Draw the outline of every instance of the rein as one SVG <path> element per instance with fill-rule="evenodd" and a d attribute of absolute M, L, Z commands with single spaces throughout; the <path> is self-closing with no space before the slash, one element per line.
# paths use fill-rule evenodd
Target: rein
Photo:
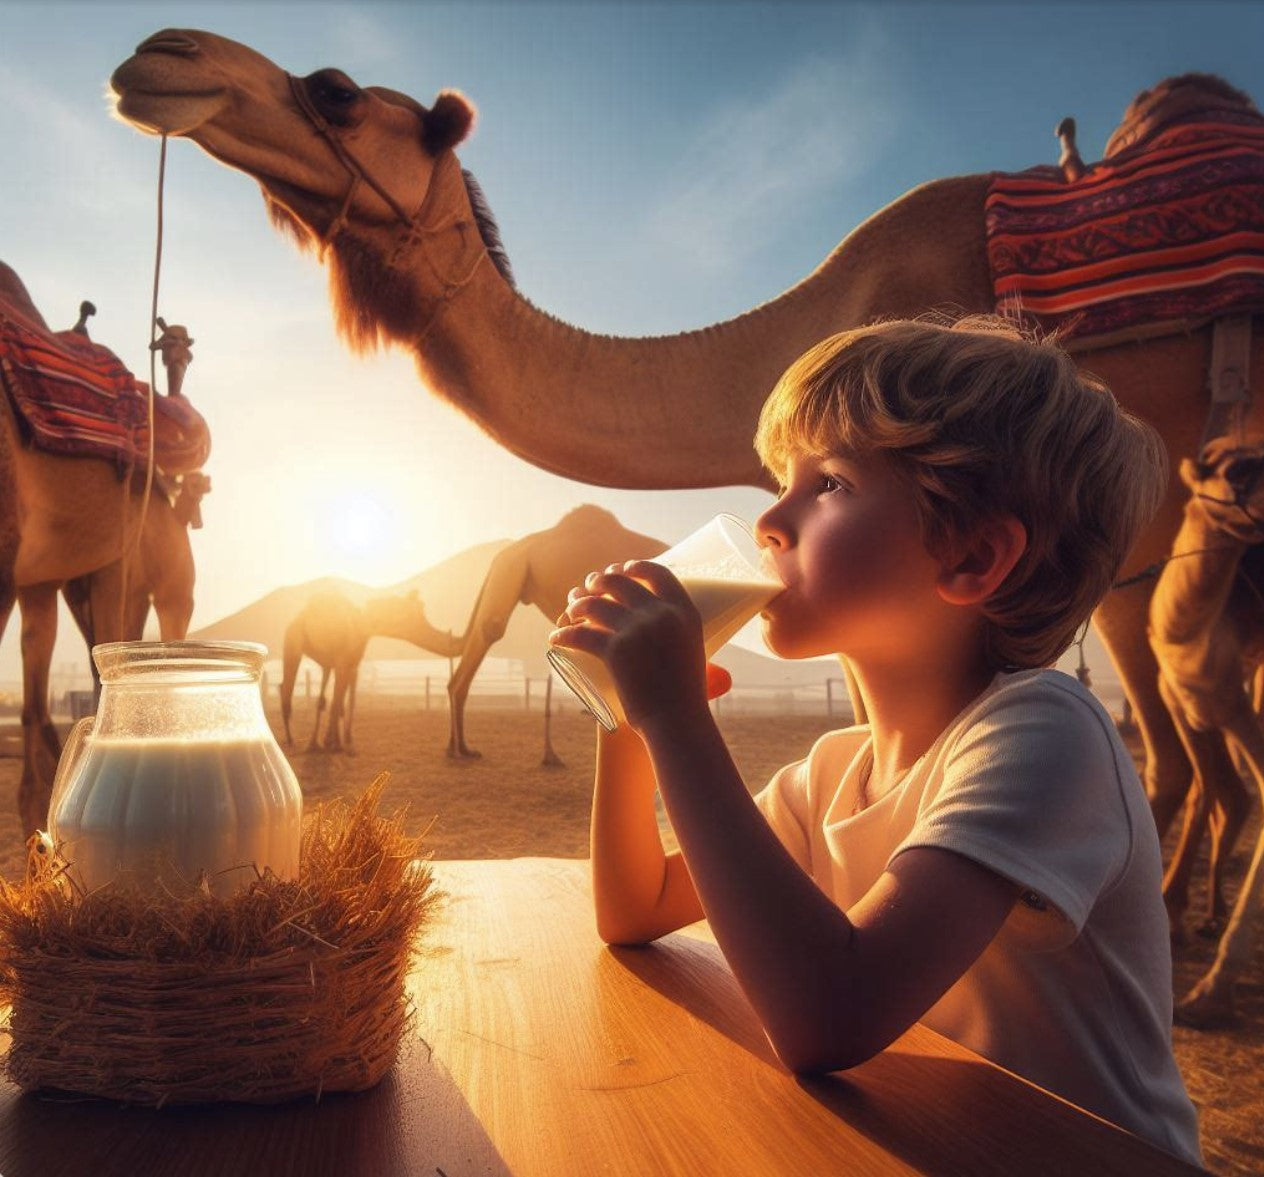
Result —
<path fill-rule="evenodd" d="M 161 137 L 157 190 L 156 240 L 152 287 L 150 323 L 150 380 L 146 397 L 147 442 L 145 479 L 135 534 L 131 544 L 126 543 L 128 509 L 131 497 L 134 460 L 129 464 L 123 484 L 121 517 L 123 529 L 121 567 L 121 587 L 118 611 L 118 636 L 126 639 L 127 605 L 131 583 L 134 559 L 140 550 L 153 487 L 155 458 L 155 421 L 154 400 L 156 384 L 156 352 L 153 344 L 156 338 L 158 297 L 163 241 L 163 215 L 167 137 L 165 132 Z"/>
<path fill-rule="evenodd" d="M 459 213 L 453 213 L 432 222 L 428 222 L 439 186 L 433 179 L 417 211 L 410 215 L 382 184 L 369 172 L 343 140 L 338 127 L 323 116 L 313 103 L 300 78 L 286 73 L 289 88 L 299 109 L 327 144 L 349 177 L 349 184 L 337 214 L 318 240 L 319 256 L 322 264 L 334 239 L 347 227 L 354 198 L 362 183 L 368 186 L 392 211 L 402 231 L 387 261 L 388 268 L 399 269 L 409 254 L 425 240 L 453 228 L 461 229 L 470 222 Z M 484 260 L 491 261 L 486 244 L 479 234 L 480 248 L 466 272 L 453 280 L 442 274 L 426 250 L 426 259 L 443 289 L 431 318 L 416 339 L 417 344 L 425 340 L 452 298 L 467 286 Z M 447 153 L 442 153 L 436 162 L 435 176 L 438 172 Z"/>
<path fill-rule="evenodd" d="M 1168 563 L 1178 559 L 1188 558 L 1212 552 L 1233 550 L 1241 545 L 1235 544 L 1220 546 L 1211 546 L 1184 552 L 1174 553 L 1149 565 L 1132 576 L 1111 584 L 1111 591 L 1128 587 L 1146 580 L 1158 577 Z M 1257 517 L 1243 501 L 1245 489 L 1235 489 L 1235 499 L 1229 500 L 1201 493 L 1194 495 L 1198 499 L 1218 505 L 1236 508 L 1242 512 L 1254 527 L 1264 535 L 1264 521 Z"/>
<path fill-rule="evenodd" d="M 419 228 L 418 223 L 422 210 L 411 217 L 386 189 L 364 167 L 342 140 L 336 127 L 323 116 L 312 102 L 300 78 L 288 73 L 287 78 L 291 92 L 299 108 L 318 133 L 324 138 L 350 178 L 350 183 L 338 214 L 320 239 L 320 257 L 323 262 L 325 253 L 332 241 L 346 226 L 354 197 L 361 183 L 367 184 L 393 211 L 397 220 L 409 228 Z"/>

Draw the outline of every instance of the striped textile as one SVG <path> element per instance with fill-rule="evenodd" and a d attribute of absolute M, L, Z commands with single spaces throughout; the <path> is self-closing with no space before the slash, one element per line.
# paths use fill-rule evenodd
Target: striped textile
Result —
<path fill-rule="evenodd" d="M 10 306 L 0 302 L 0 378 L 33 447 L 50 453 L 104 458 L 116 462 L 121 471 L 130 466 L 143 471 L 148 460 L 148 385 L 136 379 L 112 351 L 73 331 L 51 332 Z M 200 467 L 209 453 L 209 434 L 204 421 L 184 398 L 155 397 L 156 464 L 170 474 L 181 474 Z"/>
<path fill-rule="evenodd" d="M 985 203 L 987 250 L 998 311 L 1047 329 L 1059 325 L 1064 342 L 1245 311 L 1264 311 L 1264 118 L 1225 119 L 1218 111 L 1215 122 L 1204 118 L 1168 126 L 1141 145 L 1093 166 L 1078 182 L 1066 183 L 1059 168 L 1045 166 L 993 177 Z"/>

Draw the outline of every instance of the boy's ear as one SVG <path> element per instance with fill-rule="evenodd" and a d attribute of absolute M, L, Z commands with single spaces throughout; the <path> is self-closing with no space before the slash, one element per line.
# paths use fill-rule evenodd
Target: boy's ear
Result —
<path fill-rule="evenodd" d="M 994 516 L 980 524 L 942 569 L 938 587 L 939 596 L 949 604 L 970 605 L 982 603 L 1000 586 L 1026 550 L 1027 533 L 1024 525 L 1012 515 Z"/>

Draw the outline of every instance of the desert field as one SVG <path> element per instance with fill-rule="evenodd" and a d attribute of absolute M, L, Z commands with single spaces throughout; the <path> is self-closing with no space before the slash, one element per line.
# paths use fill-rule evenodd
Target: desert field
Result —
<path fill-rule="evenodd" d="M 291 757 L 308 805 L 358 793 L 383 771 L 391 775 L 382 803 L 386 810 L 405 809 L 408 829 L 420 835 L 435 858 L 586 857 L 594 731 L 593 722 L 570 706 L 553 718 L 553 743 L 564 767 L 542 767 L 543 717 L 540 711 L 472 706 L 467 711 L 467 740 L 482 754 L 480 759 L 458 761 L 447 758 L 447 714 L 445 709 L 424 710 L 415 697 L 361 697 L 355 720 L 355 756 L 302 751 L 313 715 L 303 699 L 296 700 L 296 730 L 301 746 Z M 1255 977 L 1239 986 L 1240 1022 L 1232 1029 L 1204 1033 L 1175 1027 L 1175 1049 L 1189 1090 L 1199 1109 L 1206 1164 L 1215 1174 L 1244 1177 L 1264 1172 L 1264 985 Z M 720 721 L 748 787 L 758 789 L 776 768 L 805 751 L 815 737 L 835 723 L 822 714 L 775 715 L 727 713 L 721 708 Z M 16 819 L 16 793 L 21 767 L 12 725 L 0 759 L 0 875 L 19 878 L 26 858 Z M 1175 960 L 1175 987 L 1179 996 L 1199 977 L 1212 958 L 1215 944 L 1192 936 Z M 1230 899 L 1245 870 L 1259 821 L 1255 813 L 1229 870 Z M 1191 906 L 1196 910 L 1203 893 L 1199 878 Z M 660 819 L 666 842 L 671 843 L 671 829 Z M 269 717 L 280 727 L 274 708 Z"/>

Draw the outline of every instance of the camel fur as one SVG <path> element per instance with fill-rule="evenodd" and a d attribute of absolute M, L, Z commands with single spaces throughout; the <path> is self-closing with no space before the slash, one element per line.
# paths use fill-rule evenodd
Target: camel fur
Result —
<path fill-rule="evenodd" d="M 283 677 L 281 687 L 281 711 L 287 745 L 294 746 L 291 724 L 292 697 L 302 657 L 310 657 L 323 669 L 316 716 L 307 751 L 317 750 L 328 681 L 333 676 L 334 687 L 323 747 L 325 751 L 355 753 L 352 730 L 359 667 L 371 636 L 389 636 L 407 641 L 437 653 L 456 653 L 456 640 L 434 628 L 426 618 L 424 608 L 416 593 L 374 598 L 359 608 L 345 594 L 333 589 L 314 592 L 285 631 L 283 650 Z"/>
<path fill-rule="evenodd" d="M 142 475 L 120 482 L 115 463 L 101 458 L 54 454 L 25 446 L 10 398 L 0 394 L 0 639 L 16 602 L 20 607 L 23 674 L 23 769 L 18 792 L 18 811 L 24 832 L 32 833 L 44 823 L 61 744 L 49 710 L 49 678 L 57 625 L 57 592 L 69 582 L 72 608 L 89 644 L 140 638 L 151 592 L 165 633 L 183 638 L 192 608 L 193 564 L 186 531 L 171 505 L 155 494 L 141 516 L 145 493 Z M 0 262 L 0 300 L 36 326 L 48 326 L 17 273 Z M 168 379 L 178 366 L 177 386 L 189 355 L 173 356 Z M 184 504 L 193 507 L 210 482 L 197 482 L 198 491 Z M 198 451 L 209 449 L 209 436 L 190 439 Z M 86 314 L 82 309 L 76 329 L 86 335 Z"/>
<path fill-rule="evenodd" d="M 459 660 L 448 685 L 451 725 L 448 756 L 476 757 L 480 754 L 465 743 L 464 712 L 471 684 L 490 647 L 503 636 L 510 616 L 519 603 L 535 606 L 552 622 L 566 607 L 568 591 L 589 573 L 615 562 L 653 557 L 668 548 L 662 541 L 625 529 L 611 512 L 586 503 L 565 514 L 553 527 L 524 536 L 496 554 L 485 578 L 466 627 Z M 561 765 L 551 743 L 549 727 L 552 678 L 546 688 L 544 766 Z"/>
<path fill-rule="evenodd" d="M 1175 939 L 1179 939 L 1190 877 L 1203 831 L 1210 825 L 1212 839 L 1208 913 L 1200 931 L 1213 935 L 1223 929 L 1215 960 L 1207 973 L 1176 1007 L 1177 1020 L 1191 1026 L 1217 1026 L 1233 1019 L 1233 983 L 1249 965 L 1254 945 L 1253 925 L 1264 897 L 1264 834 L 1259 840 L 1227 926 L 1222 888 L 1223 869 L 1248 815 L 1251 798 L 1234 763 L 1234 754 L 1247 766 L 1258 793 L 1264 796 L 1264 735 L 1246 681 L 1264 665 L 1264 600 L 1259 559 L 1250 559 L 1264 541 L 1264 446 L 1238 449 L 1220 440 L 1206 447 L 1198 464 L 1186 459 L 1180 465 L 1181 481 L 1191 492 L 1170 560 L 1165 564 L 1150 605 L 1151 640 L 1161 671 L 1160 687 L 1195 769 L 1180 840 L 1163 884 Z"/>

